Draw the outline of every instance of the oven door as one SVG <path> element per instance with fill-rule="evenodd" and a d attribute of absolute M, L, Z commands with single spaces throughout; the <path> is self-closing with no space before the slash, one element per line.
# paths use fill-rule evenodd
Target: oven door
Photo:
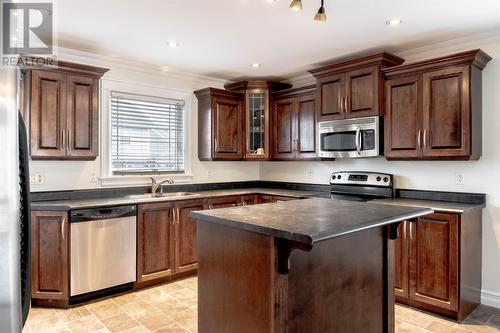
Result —
<path fill-rule="evenodd" d="M 380 155 L 380 143 L 379 130 L 380 122 L 379 117 L 369 117 L 365 118 L 360 118 L 345 120 L 323 122 L 319 123 L 318 135 L 319 149 L 319 157 L 326 158 L 351 158 L 372 157 Z"/>

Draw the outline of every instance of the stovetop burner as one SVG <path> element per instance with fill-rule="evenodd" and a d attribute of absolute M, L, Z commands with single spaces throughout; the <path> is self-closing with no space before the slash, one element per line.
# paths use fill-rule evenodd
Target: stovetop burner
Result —
<path fill-rule="evenodd" d="M 348 171 L 341 171 L 332 173 L 330 180 L 331 188 L 331 199 L 339 200 L 360 201 L 366 201 L 383 198 L 392 198 L 394 193 L 393 179 L 394 179 L 393 175 L 383 173 L 359 171 L 360 172 Z"/>

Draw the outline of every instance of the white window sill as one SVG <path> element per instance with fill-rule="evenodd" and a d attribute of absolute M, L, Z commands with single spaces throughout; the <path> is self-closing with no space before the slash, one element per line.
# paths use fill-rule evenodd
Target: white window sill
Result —
<path fill-rule="evenodd" d="M 101 186 L 132 186 L 151 185 L 150 176 L 160 181 L 166 179 L 173 179 L 175 184 L 182 184 L 191 183 L 193 179 L 193 175 L 189 174 L 167 175 L 157 175 L 154 174 L 150 175 L 123 175 L 109 176 L 99 177 Z"/>

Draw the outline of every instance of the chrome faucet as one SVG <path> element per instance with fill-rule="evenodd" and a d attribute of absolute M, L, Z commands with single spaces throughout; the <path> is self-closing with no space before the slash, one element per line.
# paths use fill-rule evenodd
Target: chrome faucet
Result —
<path fill-rule="evenodd" d="M 152 177 L 148 177 L 150 178 L 152 182 L 151 187 L 151 193 L 154 195 L 158 195 L 157 191 L 160 189 L 160 193 L 163 193 L 163 189 L 162 186 L 164 183 L 173 184 L 175 180 L 171 179 L 166 179 L 159 182 L 154 178 Z"/>

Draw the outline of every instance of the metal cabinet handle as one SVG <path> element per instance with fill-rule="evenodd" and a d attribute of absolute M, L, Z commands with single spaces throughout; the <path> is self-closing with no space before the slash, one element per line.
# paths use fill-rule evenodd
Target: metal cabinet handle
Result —
<path fill-rule="evenodd" d="M 63 218 L 61 225 L 61 232 L 62 240 L 64 241 L 66 238 L 65 234 L 65 230 L 66 218 Z"/>
<path fill-rule="evenodd" d="M 342 107 L 342 98 L 340 94 L 338 96 L 338 108 L 341 114 L 342 112 L 343 114 Z"/>
<path fill-rule="evenodd" d="M 420 150 L 421 148 L 421 130 L 418 130 L 417 137 L 417 149 Z"/>
<path fill-rule="evenodd" d="M 346 96 L 345 95 L 344 101 L 344 105 L 345 103 L 344 108 L 344 112 L 347 113 L 348 111 L 347 112 L 348 108 L 348 98 L 350 97 Z"/>
<path fill-rule="evenodd" d="M 299 141 L 299 139 L 298 139 L 296 140 L 295 141 L 295 152 L 298 152 L 300 148 Z"/>
<path fill-rule="evenodd" d="M 427 148 L 427 129 L 424 129 L 423 136 L 423 142 L 424 148 Z"/>
<path fill-rule="evenodd" d="M 407 223 L 409 222 L 405 221 L 403 223 L 403 238 L 406 239 L 407 235 L 406 228 L 407 230 Z"/>
<path fill-rule="evenodd" d="M 64 130 L 61 130 L 62 146 L 62 148 L 65 148 L 66 146 L 65 134 Z"/>
<path fill-rule="evenodd" d="M 341 101 L 341 113 L 345 113 L 345 107 L 344 109 L 345 102 L 344 104 L 345 98 L 346 97 L 342 96 Z"/>
<path fill-rule="evenodd" d="M 180 222 L 180 210 L 177 206 L 176 211 L 176 223 L 179 224 Z"/>
<path fill-rule="evenodd" d="M 71 131 L 67 130 L 67 141 L 66 139 L 67 148 L 71 148 L 70 145 L 70 132 Z"/>
<path fill-rule="evenodd" d="M 414 223 L 413 222 L 409 222 L 410 226 L 409 229 L 410 227 L 410 239 L 413 239 L 413 227 Z"/>
<path fill-rule="evenodd" d="M 356 143 L 356 150 L 359 156 L 360 154 L 361 156 L 361 140 L 362 142 L 361 133 L 361 127 L 358 126 L 356 130 L 355 145 Z"/>

